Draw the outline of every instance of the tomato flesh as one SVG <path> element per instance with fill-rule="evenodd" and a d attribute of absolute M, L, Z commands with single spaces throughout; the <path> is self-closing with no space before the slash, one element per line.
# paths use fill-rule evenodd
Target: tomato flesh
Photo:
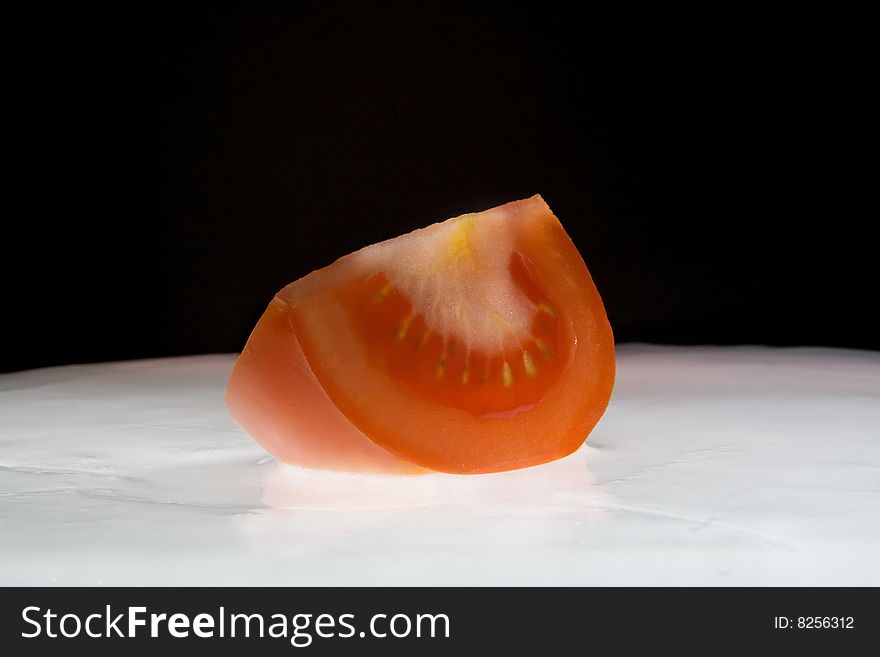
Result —
<path fill-rule="evenodd" d="M 274 300 L 286 308 L 290 341 L 295 341 L 309 367 L 298 374 L 320 391 L 330 427 L 346 423 L 362 452 L 361 438 L 388 454 L 390 470 L 403 471 L 402 464 L 457 473 L 490 472 L 538 464 L 566 455 L 578 447 L 604 412 L 615 379 L 613 339 L 600 297 L 576 248 L 540 196 L 484 212 L 459 217 L 357 252 L 286 287 Z M 236 365 L 227 393 L 233 417 L 276 455 L 281 443 L 322 445 L 314 422 L 305 429 L 296 419 L 296 388 L 282 385 L 277 409 L 257 401 L 259 374 L 244 382 Z M 266 353 L 267 372 L 291 367 L 281 348 Z M 322 467 L 330 467 L 347 448 L 338 439 L 326 448 Z M 262 319 L 248 343 L 255 343 L 264 331 Z M 287 449 L 281 459 L 302 463 Z M 273 439 L 265 439 L 269 425 Z"/>
<path fill-rule="evenodd" d="M 384 274 L 380 273 L 345 285 L 339 292 L 340 301 L 349 313 L 357 338 L 369 346 L 366 355 L 373 367 L 417 391 L 425 398 L 484 417 L 499 414 L 521 412 L 533 406 L 556 380 L 566 353 L 559 351 L 555 312 L 549 301 L 538 294 L 529 337 L 512 346 L 491 351 L 478 347 L 472 349 L 460 335 L 442 335 L 432 330 L 424 316 L 418 312 L 404 294 L 393 287 Z M 527 275 L 520 257 L 511 257 L 511 270 L 520 270 L 517 276 L 525 281 Z"/>

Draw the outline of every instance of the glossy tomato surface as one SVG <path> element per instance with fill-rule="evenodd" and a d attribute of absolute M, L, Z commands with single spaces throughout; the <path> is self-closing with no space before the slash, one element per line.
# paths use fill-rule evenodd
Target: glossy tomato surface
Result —
<path fill-rule="evenodd" d="M 542 198 L 537 196 L 483 212 L 463 215 L 360 250 L 283 288 L 276 296 L 254 330 L 230 378 L 226 399 L 232 416 L 272 453 L 287 462 L 314 467 L 387 472 L 441 471 L 459 473 L 493 472 L 535 465 L 565 456 L 582 444 L 607 407 L 614 381 L 614 344 L 603 304 L 580 254 Z"/>

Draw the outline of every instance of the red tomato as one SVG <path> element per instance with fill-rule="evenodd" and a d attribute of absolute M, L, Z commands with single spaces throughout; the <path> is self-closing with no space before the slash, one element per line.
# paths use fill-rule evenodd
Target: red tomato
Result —
<path fill-rule="evenodd" d="M 276 296 L 254 330 L 230 378 L 226 399 L 233 418 L 280 460 L 307 466 L 366 471 L 403 472 L 434 470 L 457 473 L 493 472 L 535 465 L 565 456 L 580 446 L 606 409 L 614 381 L 614 341 L 601 299 L 575 246 L 540 195 L 479 213 L 463 215 L 360 250 L 283 288 Z"/>

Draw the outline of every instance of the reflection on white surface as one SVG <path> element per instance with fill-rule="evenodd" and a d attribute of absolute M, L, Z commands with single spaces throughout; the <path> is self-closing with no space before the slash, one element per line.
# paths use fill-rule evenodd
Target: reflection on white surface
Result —
<path fill-rule="evenodd" d="M 531 469 L 485 475 L 465 476 L 438 473 L 415 476 L 391 476 L 324 472 L 277 464 L 265 474 L 263 500 L 265 507 L 237 515 L 234 521 L 253 552 L 295 556 L 303 551 L 354 549 L 353 560 L 363 550 L 376 551 L 383 559 L 396 552 L 402 560 L 409 558 L 411 553 L 470 552 L 478 545 L 481 551 L 504 550 L 511 544 L 524 546 L 552 541 L 560 518 L 577 516 L 564 522 L 574 527 L 607 514 L 606 509 L 591 504 L 604 496 L 586 469 L 584 455 L 580 453 Z"/>
<path fill-rule="evenodd" d="M 617 387 L 608 412 L 584 448 L 566 459 L 527 470 L 479 476 L 429 475 L 402 477 L 311 471 L 275 463 L 227 418 L 221 394 L 234 357 L 216 356 L 55 368 L 0 376 L 0 584 L 865 584 L 880 585 L 880 354 L 826 349 L 679 348 L 627 345 L 620 349 Z"/>
<path fill-rule="evenodd" d="M 263 502 L 269 509 L 286 510 L 306 510 L 313 509 L 347 511 L 377 508 L 392 508 L 450 504 L 474 508 L 481 507 L 536 505 L 546 504 L 556 497 L 582 488 L 586 496 L 596 495 L 583 455 L 577 454 L 554 462 L 528 469 L 477 476 L 465 476 L 436 473 L 413 476 L 337 473 L 306 469 L 278 463 L 263 479 Z"/>

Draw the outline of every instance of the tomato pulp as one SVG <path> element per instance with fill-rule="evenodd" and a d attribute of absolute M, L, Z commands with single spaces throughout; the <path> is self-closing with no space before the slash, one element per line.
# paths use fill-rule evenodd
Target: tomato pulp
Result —
<path fill-rule="evenodd" d="M 303 466 L 361 471 L 483 473 L 527 467 L 563 457 L 579 447 L 601 417 L 611 395 L 615 373 L 613 337 L 600 296 L 577 249 L 542 198 L 537 196 L 478 213 L 466 214 L 357 251 L 288 285 L 277 294 L 253 331 L 230 377 L 226 399 L 232 417 L 278 459 Z"/>

